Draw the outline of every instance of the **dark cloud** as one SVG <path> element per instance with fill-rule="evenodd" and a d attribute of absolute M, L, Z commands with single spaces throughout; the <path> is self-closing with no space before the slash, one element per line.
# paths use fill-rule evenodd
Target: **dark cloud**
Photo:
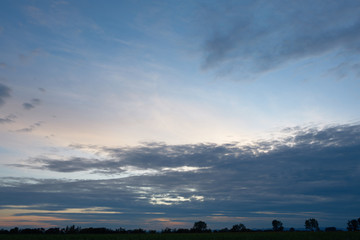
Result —
<path fill-rule="evenodd" d="M 16 118 L 16 116 L 12 114 L 10 115 L 9 115 L 3 118 L 0 117 L 0 124 L 5 123 L 10 123 L 14 122 L 14 121 Z"/>
<path fill-rule="evenodd" d="M 262 72 L 274 68 L 291 60 L 320 55 L 334 49 L 348 52 L 349 54 L 358 53 L 360 49 L 360 18 L 357 13 L 360 9 L 360 3 L 356 1 L 343 1 L 339 2 L 315 1 L 242 1 L 240 2 L 217 2 L 213 9 L 207 8 L 204 15 L 208 20 L 207 25 L 212 25 L 211 30 L 204 44 L 204 69 L 215 69 L 223 72 L 230 71 Z"/>
<path fill-rule="evenodd" d="M 52 159 L 46 158 L 36 158 L 29 161 L 33 164 L 41 165 L 40 166 L 28 165 L 11 165 L 13 166 L 24 167 L 28 167 L 38 169 L 44 169 L 59 172 L 70 172 L 89 171 L 91 170 L 96 173 L 100 173 L 99 172 L 107 174 L 118 173 L 123 172 L 123 170 L 117 162 L 109 160 L 105 161 L 101 161 L 97 159 L 90 159 L 75 157 L 65 160 Z"/>
<path fill-rule="evenodd" d="M 31 103 L 27 102 L 23 103 L 23 108 L 27 110 L 32 110 L 30 109 L 36 108 L 34 107 L 41 104 L 41 100 L 37 98 L 33 98 L 30 102 Z"/>
<path fill-rule="evenodd" d="M 1 106 L 5 103 L 5 99 L 10 97 L 11 95 L 10 96 L 11 89 L 7 86 L 1 83 L 0 84 L 0 106 Z"/>
<path fill-rule="evenodd" d="M 76 145 L 72 145 L 73 148 L 89 148 L 101 154 L 106 154 L 105 159 L 90 159 L 74 157 L 66 160 L 58 159 L 36 158 L 31 160 L 32 163 L 36 162 L 42 168 L 54 171 L 64 172 L 73 171 L 84 171 L 93 169 L 97 169 L 106 172 L 123 172 L 125 167 L 132 167 L 145 170 L 150 169 L 159 171 L 165 173 L 169 171 L 178 172 L 205 172 L 214 171 L 214 169 L 223 169 L 235 170 L 239 166 L 245 165 L 247 169 L 252 166 L 257 166 L 256 163 L 267 163 L 270 161 L 275 161 L 279 163 L 293 164 L 297 165 L 309 160 L 310 158 L 306 156 L 311 154 L 311 160 L 318 157 L 321 160 L 328 152 L 348 150 L 343 154 L 350 154 L 349 150 L 358 145 L 360 141 L 360 125 L 343 125 L 331 127 L 321 130 L 314 128 L 305 129 L 297 128 L 287 131 L 290 136 L 279 140 L 267 141 L 260 141 L 250 145 L 228 144 L 203 144 L 181 145 L 169 145 L 162 143 L 149 143 L 135 147 L 113 148 L 90 145 L 91 146 Z M 334 158 L 330 156 L 328 161 Z M 312 162 L 311 166 L 318 162 Z M 318 163 L 322 164 L 319 160 Z"/>
<path fill-rule="evenodd" d="M 42 92 L 46 92 L 46 90 L 45 89 L 40 87 L 40 88 L 37 89 Z"/>
<path fill-rule="evenodd" d="M 211 212 L 225 213 L 228 217 L 243 216 L 245 219 L 271 217 L 289 218 L 302 227 L 304 217 L 320 217 L 323 222 L 327 221 L 332 224 L 344 224 L 349 216 L 360 210 L 356 200 L 360 197 L 360 125 L 339 125 L 322 129 L 312 128 L 300 128 L 286 129 L 287 137 L 279 140 L 263 141 L 244 146 L 237 144 L 220 144 L 168 145 L 161 143 L 150 143 L 135 147 L 115 148 L 75 145 L 71 147 L 90 148 L 107 157 L 102 159 L 71 158 L 64 160 L 41 157 L 30 160 L 31 168 L 37 168 L 60 172 L 90 171 L 99 174 L 114 174 L 112 179 L 84 180 L 36 179 L 28 180 L 3 178 L 0 190 L 8 196 L 0 201 L 4 204 L 20 204 L 28 198 L 16 198 L 25 193 L 31 196 L 30 204 L 46 203 L 51 204 L 60 203 L 67 206 L 107 206 L 113 208 L 120 206 L 127 209 L 142 211 L 164 211 L 170 216 L 185 217 L 188 212 L 205 219 Z M 232 219 L 229 224 L 235 224 Z"/>

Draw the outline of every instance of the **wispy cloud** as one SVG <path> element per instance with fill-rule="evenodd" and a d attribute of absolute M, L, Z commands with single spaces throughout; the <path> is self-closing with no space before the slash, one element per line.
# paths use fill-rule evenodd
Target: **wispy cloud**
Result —
<path fill-rule="evenodd" d="M 340 81 L 345 79 L 349 77 L 349 76 L 355 79 L 360 78 L 360 63 L 354 63 L 350 61 L 345 61 L 347 62 L 343 62 L 332 68 L 327 71 L 324 75 L 325 77 L 330 78 L 335 78 L 335 79 Z"/>
<path fill-rule="evenodd" d="M 35 107 L 33 104 L 29 103 L 25 102 L 27 103 L 23 103 L 23 108 L 27 110 L 29 110 Z"/>
<path fill-rule="evenodd" d="M 30 102 L 26 102 L 22 104 L 23 108 L 27 110 L 30 110 L 41 104 L 41 100 L 37 98 L 33 98 Z"/>
<path fill-rule="evenodd" d="M 318 1 L 315 3 L 311 1 L 293 2 L 273 1 L 269 2 L 259 1 L 242 1 L 235 3 L 231 2 L 223 3 L 218 2 L 216 11 L 207 10 L 205 16 L 210 19 L 208 24 L 212 24 L 212 30 L 204 44 L 204 57 L 203 68 L 226 72 L 230 71 L 261 72 L 275 68 L 290 61 L 307 57 L 318 56 L 332 50 L 341 50 L 351 54 L 360 50 L 358 43 L 360 38 L 360 19 L 356 13 L 360 7 L 359 1 L 351 1 L 334 2 L 330 3 Z"/>
<path fill-rule="evenodd" d="M 35 129 L 39 127 L 44 123 L 40 121 L 38 122 L 37 122 L 33 124 L 28 127 L 17 130 L 15 131 L 18 132 L 23 133 L 27 133 L 31 132 Z"/>
<path fill-rule="evenodd" d="M 15 121 L 16 117 L 16 115 L 11 114 L 3 118 L 0 117 L 0 124 L 5 123 L 11 123 Z"/>
<path fill-rule="evenodd" d="M 8 86 L 7 86 L 1 83 L 0 84 L 0 106 L 4 105 L 5 103 L 5 99 L 9 98 L 11 95 L 10 96 L 11 90 Z"/>

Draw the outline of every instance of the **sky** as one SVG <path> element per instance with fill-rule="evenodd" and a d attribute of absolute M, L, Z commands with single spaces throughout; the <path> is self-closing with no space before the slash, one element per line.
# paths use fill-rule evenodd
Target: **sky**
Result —
<path fill-rule="evenodd" d="M 134 229 L 192 228 L 194 221 L 204 220 L 210 229 L 220 229 L 242 223 L 248 228 L 261 229 L 271 228 L 271 220 L 277 219 L 283 222 L 285 228 L 304 228 L 305 219 L 316 218 L 320 226 L 345 228 L 348 220 L 360 217 L 360 64 L 360 2 L 356 0 L 257 1 L 169 0 L 73 1 L 1 0 L 0 8 L 0 228 L 24 227 L 64 227 L 68 225 Z"/>

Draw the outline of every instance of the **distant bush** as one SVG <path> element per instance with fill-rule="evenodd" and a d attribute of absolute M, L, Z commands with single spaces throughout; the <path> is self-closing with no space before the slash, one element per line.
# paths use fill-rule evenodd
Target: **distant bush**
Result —
<path fill-rule="evenodd" d="M 325 227 L 325 232 L 336 232 L 337 231 L 336 227 L 327 227 L 326 229 Z"/>

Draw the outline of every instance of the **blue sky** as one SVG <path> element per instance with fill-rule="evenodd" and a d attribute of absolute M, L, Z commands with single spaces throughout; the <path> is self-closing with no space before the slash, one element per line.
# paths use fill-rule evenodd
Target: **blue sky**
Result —
<path fill-rule="evenodd" d="M 213 229 L 227 227 L 241 222 L 250 228 L 269 228 L 274 218 L 281 220 L 285 227 L 303 228 L 305 218 L 317 218 L 321 226 L 345 227 L 347 220 L 357 218 L 360 175 L 360 93 L 360 3 L 355 1 L 139 1 L 0 1 L 0 227 L 44 227 L 74 225 L 156 229 L 191 227 L 194 221 L 203 220 Z"/>

